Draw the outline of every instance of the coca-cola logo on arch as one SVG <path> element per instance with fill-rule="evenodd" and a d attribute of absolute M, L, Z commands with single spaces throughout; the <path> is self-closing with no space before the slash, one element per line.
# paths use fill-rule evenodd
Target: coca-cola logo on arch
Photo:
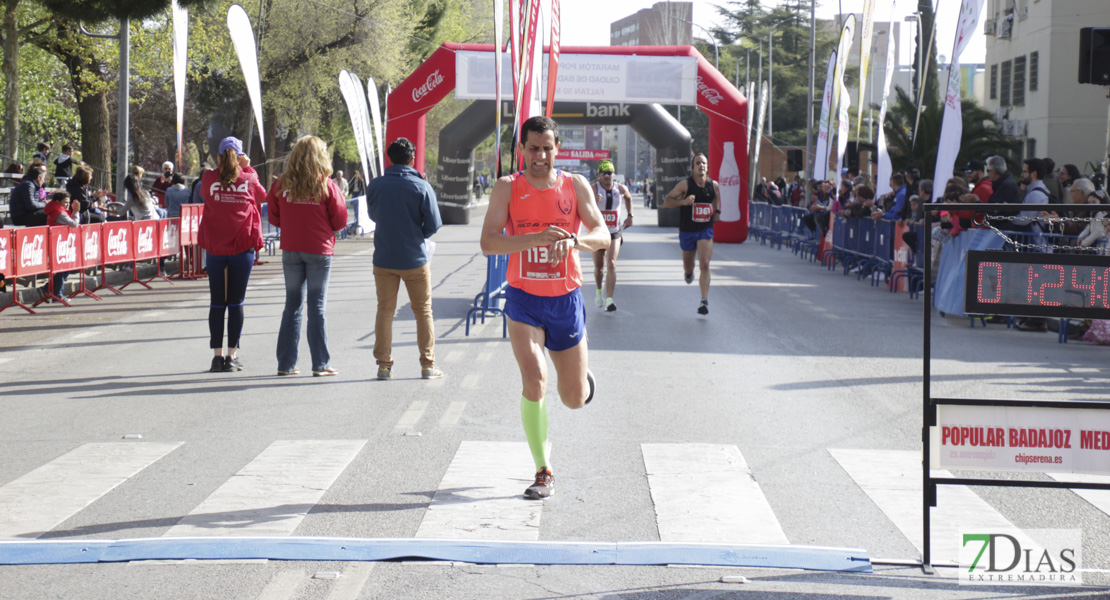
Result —
<path fill-rule="evenodd" d="M 738 174 L 732 174 L 723 176 L 718 180 L 718 185 L 725 187 L 740 186 L 740 178 Z"/>
<path fill-rule="evenodd" d="M 444 77 L 440 74 L 440 70 L 438 69 L 430 74 L 424 83 L 419 87 L 414 89 L 412 93 L 412 98 L 414 102 L 419 102 L 432 91 L 441 83 L 444 81 Z"/>
<path fill-rule="evenodd" d="M 703 80 L 700 74 L 697 78 L 697 87 L 699 92 L 710 104 L 715 105 L 719 104 L 723 97 L 721 93 L 717 89 L 709 87 Z"/>

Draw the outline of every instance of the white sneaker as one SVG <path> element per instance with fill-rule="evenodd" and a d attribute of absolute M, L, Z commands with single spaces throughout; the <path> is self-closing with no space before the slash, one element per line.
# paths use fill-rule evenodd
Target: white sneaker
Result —
<path fill-rule="evenodd" d="M 603 288 L 601 289 L 597 289 L 595 299 L 595 303 L 598 308 L 604 308 L 605 304 L 604 292 Z"/>

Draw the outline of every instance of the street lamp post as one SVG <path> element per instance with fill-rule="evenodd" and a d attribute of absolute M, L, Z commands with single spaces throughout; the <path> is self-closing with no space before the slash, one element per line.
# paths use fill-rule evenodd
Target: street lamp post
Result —
<path fill-rule="evenodd" d="M 707 35 L 709 39 L 714 45 L 715 63 L 714 62 L 715 68 L 719 68 L 719 49 L 718 44 L 715 38 L 708 30 L 694 22 L 679 17 L 675 17 L 676 19 L 687 23 L 702 30 Z"/>

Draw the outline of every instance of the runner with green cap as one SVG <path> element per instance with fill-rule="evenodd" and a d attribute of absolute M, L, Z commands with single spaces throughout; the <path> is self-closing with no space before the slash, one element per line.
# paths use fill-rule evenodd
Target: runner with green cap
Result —
<path fill-rule="evenodd" d="M 617 310 L 613 299 L 616 282 L 616 263 L 622 242 L 622 230 L 632 226 L 633 216 L 632 197 L 627 187 L 619 183 L 614 183 L 614 164 L 608 159 L 600 161 L 595 192 L 598 206 L 612 239 L 609 248 L 594 252 L 594 271 L 596 287 L 595 304 L 611 313 Z"/>

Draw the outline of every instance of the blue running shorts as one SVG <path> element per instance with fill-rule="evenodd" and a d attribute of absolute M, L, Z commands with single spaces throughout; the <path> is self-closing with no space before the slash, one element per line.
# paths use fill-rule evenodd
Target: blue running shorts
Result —
<path fill-rule="evenodd" d="M 692 251 L 696 249 L 697 242 L 701 240 L 713 240 L 713 227 L 708 227 L 699 231 L 695 232 L 679 231 L 679 235 L 680 249 L 684 251 Z"/>
<path fill-rule="evenodd" d="M 506 291 L 505 313 L 511 320 L 542 328 L 545 333 L 545 347 L 552 351 L 562 351 L 573 347 L 586 338 L 585 320 L 586 316 L 585 306 L 579 289 L 561 296 L 550 297 L 533 295 L 511 286 Z"/>

